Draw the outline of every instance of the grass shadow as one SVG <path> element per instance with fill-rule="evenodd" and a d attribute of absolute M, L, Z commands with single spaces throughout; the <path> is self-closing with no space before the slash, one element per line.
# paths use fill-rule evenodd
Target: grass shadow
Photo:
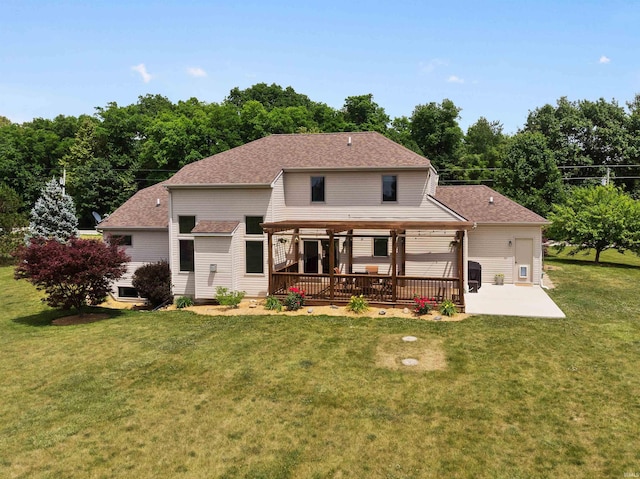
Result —
<path fill-rule="evenodd" d="M 549 256 L 545 258 L 545 261 L 550 261 L 554 263 L 583 266 L 592 266 L 606 268 L 611 268 L 628 269 L 635 270 L 640 269 L 640 266 L 633 265 L 627 264 L 604 261 L 600 261 L 600 263 L 595 263 L 592 259 L 584 258 L 584 259 L 573 257 L 565 257 Z"/>
<path fill-rule="evenodd" d="M 75 311 L 63 310 L 47 310 L 39 313 L 27 316 L 15 318 L 11 320 L 15 323 L 35 327 L 41 327 L 52 326 L 52 322 L 57 319 L 72 315 L 77 314 Z M 99 307 L 91 307 L 86 309 L 85 314 L 105 313 L 109 315 L 110 320 L 123 315 L 121 310 Z"/>

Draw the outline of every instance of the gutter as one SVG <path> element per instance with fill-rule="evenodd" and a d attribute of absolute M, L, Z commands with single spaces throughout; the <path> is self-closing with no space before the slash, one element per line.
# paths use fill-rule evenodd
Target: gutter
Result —
<path fill-rule="evenodd" d="M 272 183 L 227 183 L 225 184 L 184 184 L 168 185 L 164 185 L 168 190 L 175 189 L 253 189 L 257 188 L 266 189 L 272 188 Z"/>

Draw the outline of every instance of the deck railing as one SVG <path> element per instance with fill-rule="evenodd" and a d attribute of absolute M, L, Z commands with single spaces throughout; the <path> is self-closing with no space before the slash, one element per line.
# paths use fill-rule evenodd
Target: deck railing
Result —
<path fill-rule="evenodd" d="M 459 278 L 445 278 L 410 276 L 396 276 L 395 283 L 392 276 L 371 274 L 310 274 L 282 271 L 272 272 L 271 294 L 282 297 L 288 293 L 289 288 L 294 287 L 304 290 L 307 299 L 313 302 L 330 302 L 337 303 L 348 302 L 351 296 L 361 294 L 373 303 L 409 304 L 416 296 L 430 298 L 439 303 L 445 300 L 451 300 L 460 307 L 464 309 L 464 296 L 462 292 L 461 282 Z"/>

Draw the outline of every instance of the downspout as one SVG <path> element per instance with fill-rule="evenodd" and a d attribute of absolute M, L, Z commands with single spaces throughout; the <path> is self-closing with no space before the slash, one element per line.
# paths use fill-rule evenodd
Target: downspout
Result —
<path fill-rule="evenodd" d="M 173 289 L 175 282 L 174 274 L 175 268 L 174 254 L 176 249 L 175 248 L 173 233 L 173 202 L 172 191 L 168 188 L 168 202 L 169 200 L 168 209 L 168 216 L 169 214 L 168 223 L 169 245 L 169 263 L 172 279 L 171 290 L 173 296 L 174 293 Z"/>

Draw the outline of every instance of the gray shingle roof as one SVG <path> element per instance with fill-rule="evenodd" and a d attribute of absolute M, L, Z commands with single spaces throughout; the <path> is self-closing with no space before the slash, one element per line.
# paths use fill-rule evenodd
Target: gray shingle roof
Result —
<path fill-rule="evenodd" d="M 346 133 L 273 135 L 260 139 L 187 165 L 166 182 L 167 186 L 196 185 L 268 185 L 275 179 L 282 170 L 304 168 L 310 169 L 343 168 L 368 169 L 429 168 L 430 164 L 429 160 L 375 132 L 354 132 Z M 351 145 L 347 144 L 351 137 Z"/>
<path fill-rule="evenodd" d="M 522 206 L 494 190 L 484 185 L 467 185 L 463 186 L 437 186 L 435 199 L 467 219 L 477 223 L 490 223 L 548 224 L 547 220 L 541 216 Z M 492 196 L 494 203 L 489 203 Z"/>
<path fill-rule="evenodd" d="M 163 182 L 141 190 L 140 190 L 122 205 L 112 214 L 97 226 L 98 229 L 142 228 L 168 228 L 168 200 L 169 196 Z"/>

